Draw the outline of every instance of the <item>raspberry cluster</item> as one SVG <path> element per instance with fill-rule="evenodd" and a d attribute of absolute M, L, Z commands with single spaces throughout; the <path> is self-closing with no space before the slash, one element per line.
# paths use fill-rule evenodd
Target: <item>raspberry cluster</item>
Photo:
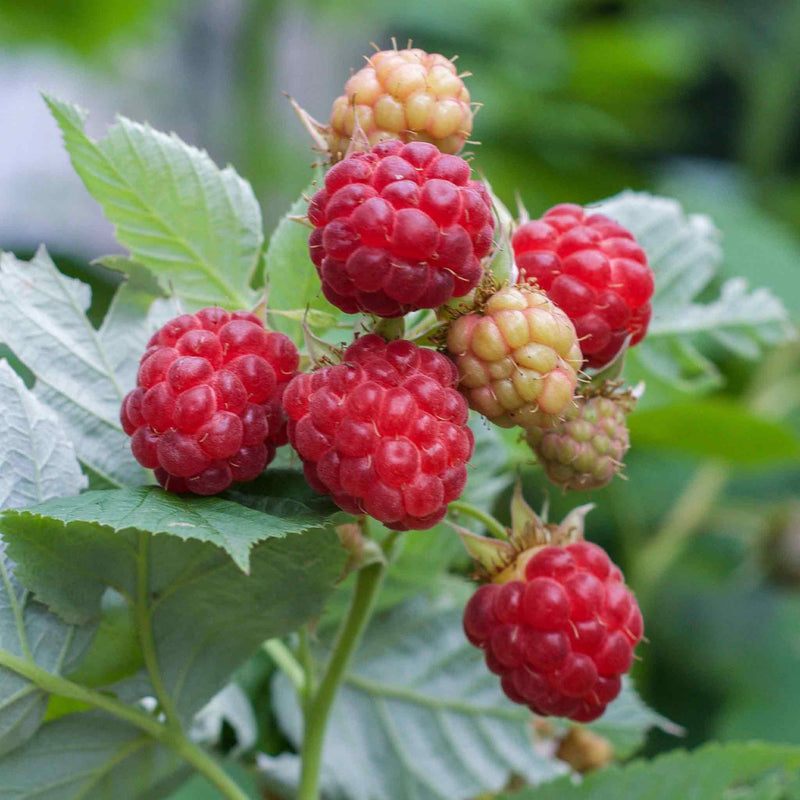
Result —
<path fill-rule="evenodd" d="M 470 642 L 483 650 L 488 669 L 500 676 L 504 692 L 514 702 L 527 705 L 535 714 L 560 716 L 583 722 L 597 719 L 621 690 L 621 677 L 631 667 L 634 648 L 643 635 L 642 617 L 635 599 L 624 583 L 622 574 L 599 546 L 580 540 L 564 547 L 547 546 L 531 551 L 524 569 L 524 579 L 481 586 L 471 598 L 464 612 L 464 630 Z"/>
<path fill-rule="evenodd" d="M 334 101 L 330 123 L 329 148 L 335 159 L 341 158 L 348 148 L 357 122 L 372 147 L 380 141 L 395 139 L 405 142 L 422 141 L 432 143 L 443 153 L 454 154 L 460 151 L 471 132 L 473 118 L 469 94 L 452 61 L 439 54 L 431 54 L 419 49 L 381 51 L 369 56 L 367 65 L 353 75 L 345 84 L 345 93 Z"/>
<path fill-rule="evenodd" d="M 599 368 L 611 362 L 620 351 L 627 337 L 631 335 L 630 346 L 637 344 L 645 335 L 651 316 L 650 300 L 654 289 L 653 275 L 643 249 L 623 226 L 600 214 L 587 214 L 580 205 L 560 204 L 547 211 L 541 219 L 523 224 L 513 235 L 512 244 L 521 279 L 532 279 L 574 322 L 587 367 Z"/>
<path fill-rule="evenodd" d="M 153 469 L 160 484 L 171 491 L 210 495 L 223 491 L 233 482 L 255 480 L 274 457 L 276 447 L 287 442 L 286 422 L 280 402 L 288 381 L 296 374 L 299 358 L 296 347 L 285 335 L 266 331 L 260 319 L 248 311 L 229 313 L 219 308 L 206 308 L 196 313 L 182 315 L 170 321 L 153 335 L 140 362 L 136 388 L 125 397 L 121 411 L 122 427 L 130 437 L 133 455 L 142 466 Z"/>
<path fill-rule="evenodd" d="M 477 285 L 482 273 L 480 260 L 487 254 L 493 241 L 494 223 L 489 196 L 482 182 L 470 180 L 470 165 L 458 156 L 441 154 L 433 144 L 418 142 L 405 145 L 394 139 L 377 145 L 368 153 L 356 152 L 330 169 L 325 178 L 325 185 L 312 198 L 307 215 L 315 229 L 308 240 L 311 258 L 322 281 L 323 292 L 330 302 L 346 313 L 366 312 L 387 318 L 402 316 L 412 310 L 437 307 L 454 297 L 462 297 Z"/>
<path fill-rule="evenodd" d="M 549 430 L 533 428 L 526 432 L 526 438 L 551 482 L 567 490 L 589 490 L 605 487 L 622 467 L 622 460 L 629 447 L 629 437 L 626 419 L 632 401 L 624 396 L 618 398 L 599 395 L 584 397 L 578 395 L 565 413 L 564 419 Z"/>
<path fill-rule="evenodd" d="M 541 292 L 524 285 L 500 289 L 488 299 L 481 311 L 461 316 L 452 323 L 448 332 L 447 347 L 458 368 L 461 387 L 468 399 L 470 406 L 498 425 L 505 427 L 516 425 L 527 428 L 553 424 L 568 407 L 576 388 L 577 372 L 582 360 L 573 325 L 565 314 Z"/>
<path fill-rule="evenodd" d="M 289 439 L 302 458 L 307 482 L 320 493 L 329 494 L 343 510 L 356 514 L 368 514 L 394 530 L 431 528 L 444 517 L 447 504 L 461 494 L 467 480 L 466 463 L 472 454 L 475 439 L 466 424 L 468 409 L 463 397 L 456 391 L 457 377 L 453 364 L 441 354 L 400 339 L 387 343 L 375 334 L 360 337 L 345 350 L 342 363 L 295 377 L 285 391 L 284 406 L 289 418 Z"/>

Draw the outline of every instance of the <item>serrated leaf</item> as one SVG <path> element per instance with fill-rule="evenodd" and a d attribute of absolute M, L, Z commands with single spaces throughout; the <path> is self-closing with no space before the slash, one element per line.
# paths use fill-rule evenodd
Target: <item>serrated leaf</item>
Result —
<path fill-rule="evenodd" d="M 0 524 L 11 555 L 19 564 L 18 577 L 40 600 L 70 622 L 98 619 L 103 595 L 109 587 L 121 595 L 135 613 L 140 642 L 151 642 L 154 663 L 147 666 L 156 671 L 175 713 L 185 721 L 226 683 L 232 671 L 266 639 L 285 634 L 317 615 L 344 565 L 344 554 L 332 529 L 311 526 L 308 516 L 296 521 L 260 513 L 218 498 L 181 499 L 153 488 L 86 493 L 72 502 L 53 501 L 23 512 L 7 512 Z M 250 552 L 250 575 L 245 575 L 224 550 L 239 535 L 241 553 L 260 541 Z M 81 516 L 100 521 L 82 521 Z"/>
<path fill-rule="evenodd" d="M 686 453 L 699 457 L 719 459 L 735 464 L 762 465 L 796 460 L 800 455 L 800 440 L 790 427 L 754 414 L 739 404 L 722 400 L 706 400 L 689 403 L 680 403 L 661 408 L 643 410 L 631 415 L 628 422 L 633 445 Z"/>
<path fill-rule="evenodd" d="M 271 236 L 265 255 L 265 271 L 268 293 L 268 306 L 284 310 L 295 310 L 309 308 L 325 313 L 328 319 L 336 320 L 339 316 L 338 310 L 327 301 L 322 293 L 320 281 L 315 268 L 309 257 L 308 242 L 310 229 L 296 220 L 308 212 L 308 197 L 314 194 L 315 188 L 312 184 L 300 197 L 281 220 Z M 276 313 L 269 316 L 270 327 L 290 335 L 299 345 L 303 343 L 301 320 L 292 320 Z"/>
<path fill-rule="evenodd" d="M 349 673 L 345 678 L 330 719 L 323 758 L 324 773 L 331 796 L 362 800 L 396 800 L 438 798 L 469 798 L 485 791 L 499 791 L 514 773 L 537 785 L 566 771 L 565 764 L 534 748 L 531 712 L 505 699 L 496 676 L 487 670 L 481 653 L 469 644 L 463 635 L 462 616 L 467 589 L 460 583 L 433 602 L 418 598 L 374 619 Z M 279 675 L 274 686 L 274 707 L 283 731 L 296 747 L 302 737 L 302 714 L 287 679 Z M 262 759 L 262 766 L 283 785 L 292 779 L 292 762 L 284 758 L 275 763 Z M 641 722 L 644 729 L 658 723 L 649 718 Z"/>
<path fill-rule="evenodd" d="M 662 343 L 677 339 L 688 346 L 700 336 L 708 336 L 723 348 L 741 357 L 756 358 L 763 346 L 783 342 L 795 335 L 783 303 L 767 289 L 749 290 L 745 279 L 735 278 L 724 282 L 718 299 L 708 303 L 695 302 L 697 295 L 709 285 L 716 272 L 722 257 L 719 234 L 709 218 L 699 215 L 686 215 L 678 202 L 667 198 L 627 191 L 595 205 L 593 209 L 618 221 L 632 232 L 647 253 L 649 262 L 655 273 L 655 292 L 652 300 L 653 317 L 645 340 L 632 351 L 638 361 L 672 383 L 679 381 L 685 390 L 703 389 L 716 384 L 718 380 L 715 369 L 695 349 L 678 352 Z"/>
<path fill-rule="evenodd" d="M 269 537 L 277 537 L 325 524 L 326 515 L 313 513 L 308 509 L 281 507 L 281 515 L 260 512 L 218 497 L 185 497 L 173 494 L 156 487 L 141 488 L 86 492 L 78 497 L 54 499 L 27 510 L 10 510 L 1 518 L 0 529 L 8 531 L 10 542 L 18 527 L 30 531 L 39 523 L 46 528 L 57 522 L 85 529 L 97 527 L 105 532 L 119 533 L 133 530 L 153 534 L 168 534 L 179 538 L 210 542 L 223 549 L 243 571 L 248 572 L 250 551 L 256 543 Z"/>
<path fill-rule="evenodd" d="M 260 257 L 263 240 L 261 212 L 251 187 L 230 167 L 220 170 L 206 153 L 182 142 L 175 134 L 168 135 L 120 116 L 104 138 L 94 142 L 83 130 L 87 114 L 83 109 L 50 96 L 43 97 L 61 129 L 73 166 L 94 198 L 100 203 L 108 219 L 115 225 L 118 242 L 129 249 L 133 258 L 157 275 L 163 288 L 171 288 L 194 309 L 215 304 L 246 309 L 254 304 L 255 293 L 249 288 Z"/>
<path fill-rule="evenodd" d="M 69 715 L 44 725 L 37 736 L 23 747 L 0 759 L 0 799 L 12 800 L 157 800 L 166 796 L 185 780 L 189 769 L 176 754 L 158 744 L 150 737 L 128 724 L 97 711 Z"/>
<path fill-rule="evenodd" d="M 0 365 L 0 508 L 26 504 L 62 495 L 76 494 L 86 484 L 72 448 L 53 413 L 38 401 L 3 360 Z M 4 543 L 0 537 L 0 660 L 4 654 L 24 659 L 55 675 L 72 669 L 81 659 L 93 634 L 93 627 L 76 627 L 65 624 L 32 598 L 16 579 L 13 565 L 6 555 Z M 47 694 L 16 673 L 0 665 L 0 753 L 9 752 L 32 736 L 42 721 L 48 702 Z"/>
<path fill-rule="evenodd" d="M 76 494 L 88 484 L 80 469 L 73 446 L 67 438 L 54 413 L 41 404 L 5 360 L 0 360 L 0 509 L 22 507 L 50 498 Z"/>
<path fill-rule="evenodd" d="M 611 767 L 588 776 L 578 785 L 567 779 L 561 779 L 533 790 L 527 790 L 511 795 L 503 795 L 499 800 L 618 800 L 622 798 L 635 798 L 639 800 L 685 800 L 690 797 L 705 800 L 722 800 L 739 795 L 728 795 L 728 791 L 742 781 L 750 780 L 772 769 L 793 770 L 800 768 L 800 748 L 759 743 L 722 745 L 710 744 L 692 752 L 678 751 L 661 756 L 649 762 L 639 761 L 625 767 Z"/>
<path fill-rule="evenodd" d="M 0 338 L 36 376 L 34 395 L 56 413 L 80 460 L 111 485 L 141 485 L 147 475 L 130 453 L 129 442 L 119 423 L 119 409 L 126 390 L 133 387 L 133 382 L 126 384 L 135 365 L 127 360 L 131 352 L 143 352 L 148 336 L 146 328 L 124 310 L 138 300 L 136 287 L 121 287 L 109 313 L 109 321 L 97 332 L 85 316 L 92 297 L 89 286 L 58 271 L 45 249 L 41 248 L 31 262 L 20 261 L 8 253 L 0 254 L 0 301 L 4 305 L 0 318 Z M 123 313 L 131 324 L 122 324 Z M 128 339 L 124 344 L 119 342 L 120 336 Z"/>

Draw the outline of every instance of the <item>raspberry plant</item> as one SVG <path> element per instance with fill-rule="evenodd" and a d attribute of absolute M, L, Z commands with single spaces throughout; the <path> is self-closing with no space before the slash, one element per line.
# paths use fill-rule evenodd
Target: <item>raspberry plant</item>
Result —
<path fill-rule="evenodd" d="M 537 479 L 569 490 L 599 487 L 613 478 L 628 447 L 626 375 L 683 391 L 702 390 L 718 379 L 702 340 L 750 357 L 791 335 L 785 310 L 771 294 L 730 279 L 710 304 L 696 301 L 720 261 L 716 232 L 705 217 L 687 217 L 674 201 L 627 192 L 586 209 L 567 202 L 534 221 L 513 218 L 460 152 L 472 128 L 470 97 L 451 61 L 419 50 L 380 52 L 348 82 L 326 128 L 302 115 L 323 153 L 314 180 L 265 244 L 260 208 L 247 181 L 181 140 L 120 117 L 100 141 L 86 135 L 82 109 L 45 96 L 75 169 L 110 221 L 126 254 L 100 260 L 120 283 L 99 328 L 89 322 L 90 286 L 61 274 L 43 247 L 30 262 L 0 254 L 0 340 L 15 359 L 0 364 L 0 774 L 9 798 L 168 798 L 194 773 L 228 800 L 264 795 L 301 798 L 469 798 L 528 785 L 517 797 L 624 796 L 646 768 L 612 770 L 578 787 L 562 776 L 572 765 L 605 763 L 634 753 L 652 726 L 676 734 L 677 727 L 643 704 L 626 675 L 644 631 L 639 604 L 602 548 L 582 539 L 586 506 L 576 507 L 559 526 L 534 513 L 516 489 L 506 527 L 502 500 L 522 463 L 543 462 Z M 651 768 L 715 782 L 704 797 L 780 763 L 800 764 L 798 753 L 751 745 L 666 757 Z"/>

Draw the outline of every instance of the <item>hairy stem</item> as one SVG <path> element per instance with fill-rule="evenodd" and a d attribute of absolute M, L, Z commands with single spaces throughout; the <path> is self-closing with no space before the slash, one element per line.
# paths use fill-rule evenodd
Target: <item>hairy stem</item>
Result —
<path fill-rule="evenodd" d="M 48 672 L 32 662 L 0 649 L 0 665 L 26 678 L 44 691 L 62 697 L 78 701 L 111 714 L 138 728 L 185 759 L 215 787 L 226 800 L 248 800 L 247 796 L 210 755 L 188 739 L 180 728 L 168 727 L 152 716 L 109 695 L 90 689 Z"/>
<path fill-rule="evenodd" d="M 373 610 L 378 593 L 384 577 L 389 556 L 397 540 L 397 534 L 390 534 L 382 543 L 387 560 L 370 564 L 357 573 L 356 584 L 348 613 L 339 631 L 322 679 L 314 696 L 309 703 L 306 711 L 302 751 L 302 771 L 297 800 L 319 800 L 319 781 L 325 733 L 329 716 L 339 687 Z"/>
<path fill-rule="evenodd" d="M 451 501 L 448 507 L 450 511 L 469 516 L 481 522 L 494 537 L 503 540 L 508 540 L 508 534 L 504 526 L 495 518 L 490 514 L 470 504 L 463 501 Z"/>

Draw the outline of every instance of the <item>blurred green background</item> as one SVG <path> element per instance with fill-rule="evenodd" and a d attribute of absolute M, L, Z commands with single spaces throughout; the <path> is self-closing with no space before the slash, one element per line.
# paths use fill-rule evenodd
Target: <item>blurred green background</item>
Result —
<path fill-rule="evenodd" d="M 92 109 L 89 131 L 100 132 L 116 111 L 178 134 L 251 180 L 262 202 L 268 231 L 308 181 L 313 157 L 308 139 L 281 93 L 285 90 L 322 121 L 351 70 L 359 67 L 371 41 L 390 47 L 390 36 L 449 56 L 458 53 L 474 100 L 484 104 L 476 120 L 474 162 L 509 205 L 519 193 L 533 216 L 560 201 L 589 202 L 631 188 L 676 196 L 689 211 L 710 214 L 724 235 L 725 262 L 719 279 L 739 275 L 781 296 L 795 321 L 800 317 L 800 3 L 789 0 L 649 0 L 610 2 L 494 0 L 406 0 L 402 3 L 229 0 L 26 0 L 0 0 L 0 247 L 28 257 L 42 240 L 65 272 L 89 278 L 95 287 L 94 313 L 101 314 L 111 289 L 107 275 L 86 265 L 90 259 L 116 249 L 110 227 L 73 173 L 37 89 L 45 89 Z M 652 384 L 641 406 L 662 411 L 663 443 L 634 433 L 626 480 L 592 496 L 551 497 L 555 516 L 580 502 L 597 501 L 588 530 L 625 568 L 645 607 L 649 645 L 642 648 L 637 681 L 648 702 L 688 729 L 683 742 L 654 734 L 648 751 L 718 738 L 800 740 L 800 463 L 766 457 L 758 461 L 759 431 L 743 431 L 748 447 L 732 448 L 727 461 L 706 462 L 685 423 L 688 397 Z M 748 413 L 768 419 L 790 438 L 800 436 L 800 351 L 795 343 L 751 363 L 708 351 L 727 379 L 716 399 L 729 400 L 747 427 Z M 525 466 L 522 475 L 531 501 L 542 502 L 542 473 Z M 502 497 L 495 510 L 502 517 L 508 497 Z"/>

